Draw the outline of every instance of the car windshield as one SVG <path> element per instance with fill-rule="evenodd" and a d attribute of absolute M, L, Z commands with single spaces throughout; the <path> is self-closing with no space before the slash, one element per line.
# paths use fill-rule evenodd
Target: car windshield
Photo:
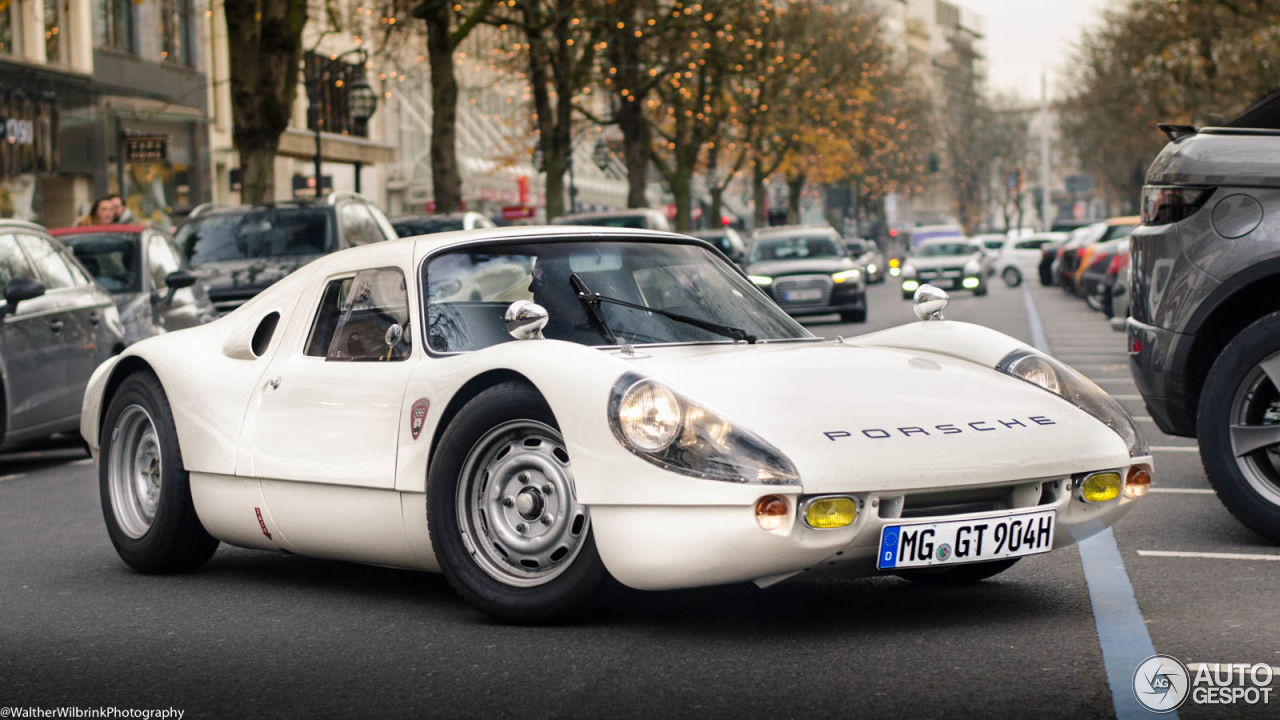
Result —
<path fill-rule="evenodd" d="M 470 351 L 513 340 L 502 322 L 506 307 L 517 300 L 531 300 L 547 309 L 549 320 L 543 332 L 547 338 L 594 346 L 611 345 L 595 317 L 574 292 L 570 277 L 576 275 L 592 293 L 709 322 L 739 328 L 766 341 L 813 337 L 738 273 L 702 245 L 632 241 L 551 241 L 534 243 L 492 245 L 449 252 L 433 258 L 425 269 L 428 346 L 435 352 Z M 598 311 L 619 344 L 729 342 L 720 334 L 640 309 L 601 302 Z"/>
<path fill-rule="evenodd" d="M 940 242 L 926 244 L 919 247 L 914 251 L 914 255 L 918 257 L 955 256 L 970 255 L 978 249 L 973 245 L 966 242 Z"/>
<path fill-rule="evenodd" d="M 439 217 L 440 218 L 425 218 L 406 220 L 396 220 L 392 222 L 392 226 L 400 237 L 409 237 L 419 235 L 456 231 L 464 229 L 464 223 L 462 218 Z"/>
<path fill-rule="evenodd" d="M 644 229 L 649 228 L 646 215 L 638 214 L 634 215 L 610 216 L 594 216 L 580 217 L 570 216 L 559 218 L 555 224 L 562 225 L 578 225 Z"/>
<path fill-rule="evenodd" d="M 192 267 L 210 262 L 256 258 L 321 255 L 334 249 L 329 213 L 326 209 L 304 207 L 276 208 L 253 208 L 243 212 L 206 215 L 190 219 L 177 230 L 175 241 Z"/>
<path fill-rule="evenodd" d="M 839 257 L 844 256 L 835 240 L 828 236 L 799 235 L 795 236 L 773 236 L 756 240 L 751 249 L 750 262 Z"/>
<path fill-rule="evenodd" d="M 70 248 L 77 259 L 102 287 L 112 293 L 132 293 L 141 291 L 139 233 L 113 232 L 72 234 L 58 238 Z"/>

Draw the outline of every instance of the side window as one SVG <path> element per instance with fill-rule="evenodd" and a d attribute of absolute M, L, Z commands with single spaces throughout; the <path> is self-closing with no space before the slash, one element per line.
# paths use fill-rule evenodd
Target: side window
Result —
<path fill-rule="evenodd" d="M 166 280 L 168 275 L 181 269 L 181 261 L 171 245 L 167 241 L 164 236 L 154 232 L 149 237 L 147 244 L 147 255 L 148 271 L 153 279 L 154 287 L 158 289 L 167 287 Z"/>
<path fill-rule="evenodd" d="M 1015 244 L 1015 248 L 1021 250 L 1033 250 L 1040 249 L 1042 246 L 1047 241 L 1043 239 L 1032 239 L 1030 240 L 1026 240 L 1020 241 Z"/>
<path fill-rule="evenodd" d="M 34 279 L 35 275 L 27 259 L 18 243 L 16 236 L 12 235 L 0 235 L 0 290 L 11 280 L 15 278 L 27 278 Z"/>
<path fill-rule="evenodd" d="M 59 249 L 48 240 L 42 237 L 23 235 L 20 240 L 30 256 L 42 281 L 48 290 L 70 288 L 75 286 L 75 281 Z"/>
<path fill-rule="evenodd" d="M 411 345 L 407 287 L 404 275 L 397 268 L 359 271 L 354 277 L 332 280 L 326 287 L 304 352 L 307 356 L 322 357 L 329 361 L 396 361 L 408 359 L 411 352 Z"/>
<path fill-rule="evenodd" d="M 90 285 L 94 282 L 80 264 L 72 253 L 65 253 L 63 256 L 67 266 L 71 272 L 75 285 L 80 286 L 85 286 Z"/>

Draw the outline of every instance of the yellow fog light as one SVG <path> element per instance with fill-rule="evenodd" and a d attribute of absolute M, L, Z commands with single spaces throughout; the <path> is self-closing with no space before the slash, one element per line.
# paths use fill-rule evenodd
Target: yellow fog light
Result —
<path fill-rule="evenodd" d="M 1092 474 L 1085 478 L 1082 487 L 1082 497 L 1085 501 L 1093 503 L 1110 501 L 1118 497 L 1121 490 L 1122 482 L 1121 476 L 1116 472 L 1101 472 Z"/>
<path fill-rule="evenodd" d="M 1145 467 L 1139 466 L 1134 466 L 1129 468 L 1123 494 L 1128 498 L 1135 498 L 1140 497 L 1146 494 L 1150 488 L 1151 482 L 1151 474 Z"/>
<path fill-rule="evenodd" d="M 825 497 L 810 501 L 805 511 L 805 520 L 810 527 L 818 529 L 826 529 L 844 527 L 853 523 L 857 514 L 857 506 L 855 501 L 848 497 Z"/>
<path fill-rule="evenodd" d="M 756 521 L 763 530 L 776 530 L 782 527 L 789 514 L 788 502 L 782 497 L 775 495 L 765 495 L 758 500 L 755 507 Z"/>
<path fill-rule="evenodd" d="M 972 277 L 968 277 L 963 279 L 962 284 L 965 289 L 974 289 L 978 287 L 980 283 L 980 279 Z"/>

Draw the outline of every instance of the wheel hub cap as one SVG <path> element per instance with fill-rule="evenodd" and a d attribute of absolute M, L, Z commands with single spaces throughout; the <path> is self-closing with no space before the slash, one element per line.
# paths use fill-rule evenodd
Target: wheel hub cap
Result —
<path fill-rule="evenodd" d="M 129 405 L 119 416 L 112 431 L 109 460 L 107 465 L 108 485 L 112 508 L 120 529 L 130 538 L 137 539 L 146 534 L 154 521 L 161 500 L 163 458 L 155 426 L 148 412 L 141 405 Z"/>

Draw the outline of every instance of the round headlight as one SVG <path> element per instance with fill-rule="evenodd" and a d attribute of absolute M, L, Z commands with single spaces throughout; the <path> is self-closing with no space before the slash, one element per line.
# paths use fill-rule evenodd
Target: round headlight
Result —
<path fill-rule="evenodd" d="M 666 448 L 678 437 L 681 426 L 682 409 L 676 396 L 666 387 L 652 382 L 642 381 L 629 388 L 623 396 L 618 407 L 618 419 L 623 434 L 627 440 L 638 449 L 649 452 L 657 452 Z"/>
<path fill-rule="evenodd" d="M 1044 359 L 1036 355 L 1027 355 L 1015 362 L 1011 369 L 1015 375 L 1026 381 L 1030 382 L 1056 394 L 1061 394 L 1061 385 L 1058 374 L 1051 364 Z"/>

